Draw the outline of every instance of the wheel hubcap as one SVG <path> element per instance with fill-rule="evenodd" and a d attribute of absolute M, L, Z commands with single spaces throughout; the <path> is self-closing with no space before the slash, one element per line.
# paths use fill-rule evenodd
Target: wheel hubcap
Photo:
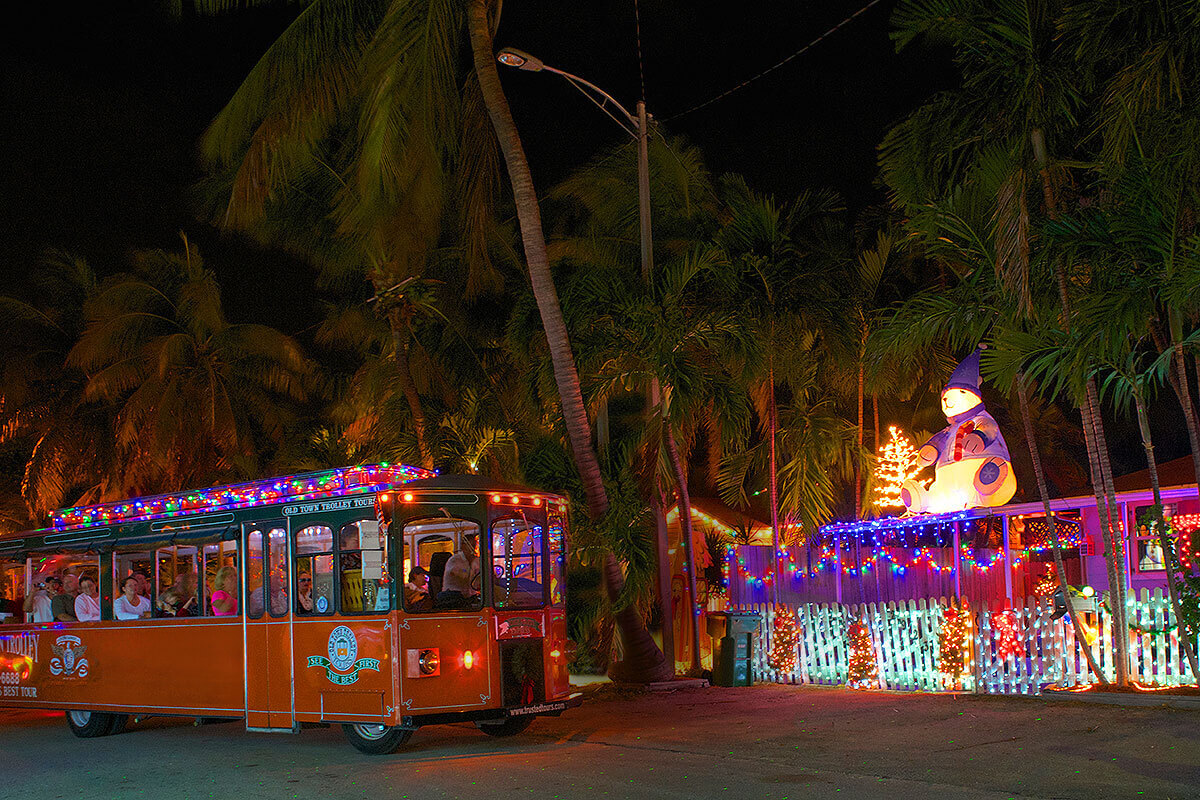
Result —
<path fill-rule="evenodd" d="M 389 727 L 382 725 L 355 725 L 354 728 L 357 734 L 365 739 L 372 740 L 377 740 L 382 738 L 388 733 Z"/>
<path fill-rule="evenodd" d="M 68 713 L 71 720 L 77 727 L 85 727 L 90 721 L 93 713 L 89 711 L 70 711 Z"/>

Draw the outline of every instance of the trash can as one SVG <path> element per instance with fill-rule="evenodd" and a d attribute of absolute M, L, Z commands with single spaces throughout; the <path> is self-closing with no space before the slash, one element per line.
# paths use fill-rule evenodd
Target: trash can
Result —
<path fill-rule="evenodd" d="M 713 653 L 713 684 L 721 686 L 750 686 L 753 681 L 751 665 L 755 638 L 762 617 L 756 613 L 726 612 L 714 612 L 707 615 L 707 633 L 717 640 Z"/>

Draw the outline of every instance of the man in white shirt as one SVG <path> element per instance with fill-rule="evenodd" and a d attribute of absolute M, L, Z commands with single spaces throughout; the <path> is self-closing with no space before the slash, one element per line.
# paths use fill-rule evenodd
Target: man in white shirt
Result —
<path fill-rule="evenodd" d="M 439 605 L 448 605 L 452 607 L 456 605 L 467 606 L 479 594 L 480 578 L 480 561 L 477 554 L 477 535 L 466 535 L 461 540 L 460 549 L 446 563 L 442 587 L 437 599 Z"/>
<path fill-rule="evenodd" d="M 52 598 L 61 592 L 61 581 L 55 577 L 50 576 L 35 582 L 35 589 L 26 599 L 24 605 L 25 612 L 30 615 L 29 621 L 35 623 L 53 622 Z"/>

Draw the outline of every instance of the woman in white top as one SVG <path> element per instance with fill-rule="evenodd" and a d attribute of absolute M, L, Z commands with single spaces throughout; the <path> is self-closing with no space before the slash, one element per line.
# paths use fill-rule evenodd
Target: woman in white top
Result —
<path fill-rule="evenodd" d="M 99 621 L 101 617 L 100 611 L 98 587 L 95 579 L 91 577 L 82 577 L 79 582 L 81 593 L 75 598 L 75 613 L 77 621 Z"/>
<path fill-rule="evenodd" d="M 114 600 L 114 615 L 117 620 L 129 620 L 149 617 L 151 609 L 150 600 L 138 594 L 141 582 L 136 575 L 129 575 L 122 584 L 123 594 Z"/>

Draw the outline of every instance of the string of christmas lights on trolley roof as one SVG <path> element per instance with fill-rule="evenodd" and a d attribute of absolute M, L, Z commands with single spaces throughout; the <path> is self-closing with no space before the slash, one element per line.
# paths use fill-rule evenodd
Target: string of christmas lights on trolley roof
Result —
<path fill-rule="evenodd" d="M 353 492 L 365 493 L 386 490 L 411 481 L 436 477 L 436 472 L 411 465 L 394 465 L 383 462 L 259 480 L 233 485 L 183 491 L 100 504 L 61 509 L 52 516 L 52 527 L 56 530 L 67 530 L 120 523 L 160 519 L 197 511 L 218 511 L 252 507 L 291 501 L 305 501 Z"/>

